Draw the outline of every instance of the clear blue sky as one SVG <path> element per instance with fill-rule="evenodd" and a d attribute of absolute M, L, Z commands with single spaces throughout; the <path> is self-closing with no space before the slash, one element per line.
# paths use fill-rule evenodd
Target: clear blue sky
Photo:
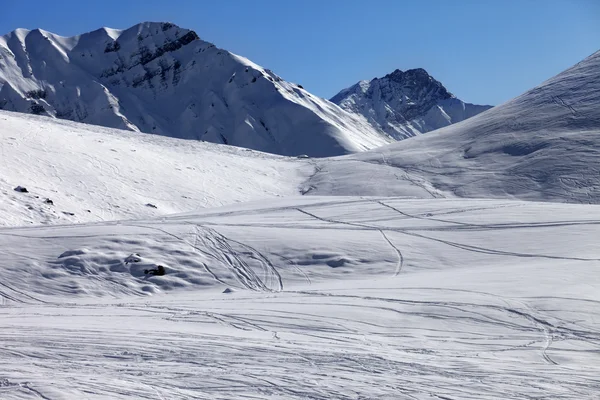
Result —
<path fill-rule="evenodd" d="M 169 21 L 196 31 L 201 38 L 233 52 L 242 55 L 321 96 L 328 98 L 359 80 L 382 76 L 396 69 L 424 68 L 462 100 L 482 104 L 499 104 L 538 84 L 600 49 L 600 0 L 273 0 L 110 0 L 94 1 L 72 0 L 2 0 L 0 7 L 0 35 L 18 28 L 40 28 L 65 36 L 75 35 L 102 27 L 126 28 L 142 21 Z"/>

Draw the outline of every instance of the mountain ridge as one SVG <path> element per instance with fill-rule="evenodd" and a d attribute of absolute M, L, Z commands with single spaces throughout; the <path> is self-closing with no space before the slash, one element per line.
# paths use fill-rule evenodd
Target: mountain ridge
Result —
<path fill-rule="evenodd" d="M 124 30 L 104 28 L 72 37 L 63 37 L 40 29 L 32 30 L 18 29 L 0 38 L 0 109 L 43 115 L 109 127 L 160 134 L 166 136 L 227 144 L 285 155 L 332 156 L 367 150 L 393 141 L 390 137 L 370 126 L 364 119 L 346 112 L 332 103 L 311 94 L 298 85 L 285 81 L 271 71 L 203 40 L 194 32 L 171 23 L 145 22 Z"/>

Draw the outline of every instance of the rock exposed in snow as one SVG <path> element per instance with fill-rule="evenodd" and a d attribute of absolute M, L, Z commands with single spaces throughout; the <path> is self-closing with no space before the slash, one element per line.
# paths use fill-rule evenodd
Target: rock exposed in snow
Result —
<path fill-rule="evenodd" d="M 438 81 L 433 78 L 423 68 L 408 70 L 404 72 L 398 69 L 382 78 L 375 78 L 370 81 L 362 81 L 342 91 L 330 100 L 348 111 L 363 116 L 376 128 L 383 131 L 397 139 L 402 139 L 444 127 L 471 117 L 492 107 L 491 106 L 466 103 L 458 99 L 452 94 Z"/>
<path fill-rule="evenodd" d="M 333 103 L 310 94 L 300 86 L 285 81 L 271 71 L 200 39 L 196 33 L 169 23 L 154 23 L 146 22 L 124 30 L 104 28 L 78 36 L 63 37 L 38 29 L 32 31 L 21 29 L 0 37 L 0 109 L 42 115 L 109 127 L 153 133 L 180 138 L 201 140 L 238 146 L 285 155 L 331 156 L 369 149 L 391 142 L 391 138 L 375 129 L 361 117 L 346 112 Z"/>

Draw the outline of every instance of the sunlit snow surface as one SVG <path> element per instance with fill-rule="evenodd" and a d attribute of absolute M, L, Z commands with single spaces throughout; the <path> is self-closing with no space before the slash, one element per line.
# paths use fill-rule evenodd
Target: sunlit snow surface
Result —
<path fill-rule="evenodd" d="M 6 399 L 377 399 L 524 399 L 545 398 L 594 399 L 600 391 L 600 286 L 598 238 L 600 233 L 600 207 L 487 200 L 422 200 L 390 198 L 306 197 L 232 206 L 159 219 L 34 228 L 5 228 L 0 231 L 2 248 L 0 293 L 2 297 L 0 398 Z M 141 270 L 156 262 L 167 267 L 165 277 L 145 277 Z M 124 263 L 135 252 L 138 262 Z"/>

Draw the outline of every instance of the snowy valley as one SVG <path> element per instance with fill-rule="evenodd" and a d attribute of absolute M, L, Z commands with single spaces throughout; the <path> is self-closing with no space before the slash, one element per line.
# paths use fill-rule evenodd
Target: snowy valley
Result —
<path fill-rule="evenodd" d="M 207 91 L 222 99 L 229 95 L 258 103 L 241 118 L 233 101 L 222 115 L 252 122 L 237 140 L 237 125 L 219 126 L 203 139 L 188 135 L 214 118 L 201 118 L 190 130 L 156 119 L 156 135 L 120 107 L 142 114 L 166 99 L 150 94 L 160 90 L 175 93 L 175 87 L 160 88 L 160 73 L 139 84 L 136 92 L 97 86 L 59 85 L 91 71 L 88 59 L 106 54 L 115 59 L 133 43 L 167 37 L 174 43 L 189 34 L 172 26 L 142 24 L 132 31 L 103 30 L 75 38 L 61 38 L 43 31 L 12 33 L 0 41 L 0 67 L 1 79 L 7 80 L 0 92 L 13 102 L 0 113 L 0 266 L 1 399 L 480 399 L 596 399 L 600 390 L 600 191 L 600 52 L 511 101 L 449 126 L 395 143 L 361 115 L 353 115 L 286 82 L 251 62 L 224 52 L 197 38 L 144 64 L 126 64 L 110 78 L 129 83 L 168 60 L 181 62 L 181 78 L 202 82 L 187 66 L 213 60 L 224 72 Z M 99 103 L 87 110 L 86 124 L 24 113 L 36 103 L 55 118 L 60 99 L 69 99 L 68 108 L 88 107 L 86 96 Z M 25 62 L 16 49 L 40 38 L 49 53 Z M 14 66 L 33 68 L 26 79 L 6 78 Z M 280 140 L 271 141 L 255 119 L 260 117 Z M 220 131 L 237 147 L 189 139 L 217 141 Z M 268 153 L 330 155 L 337 157 L 290 157 Z M 159 264 L 166 269 L 162 277 L 144 273 Z M 23 92 L 46 89 L 46 94 L 24 99 Z M 49 58 L 64 63 L 59 69 L 39 62 Z M 297 144 L 296 122 L 307 132 Z M 113 121 L 109 127 L 94 126 L 100 119 Z M 164 76 L 172 83 L 174 66 Z M 77 69 L 53 76 L 68 66 Z M 439 112 L 452 114 L 436 102 Z M 96 73 L 107 66 L 98 62 Z"/>

